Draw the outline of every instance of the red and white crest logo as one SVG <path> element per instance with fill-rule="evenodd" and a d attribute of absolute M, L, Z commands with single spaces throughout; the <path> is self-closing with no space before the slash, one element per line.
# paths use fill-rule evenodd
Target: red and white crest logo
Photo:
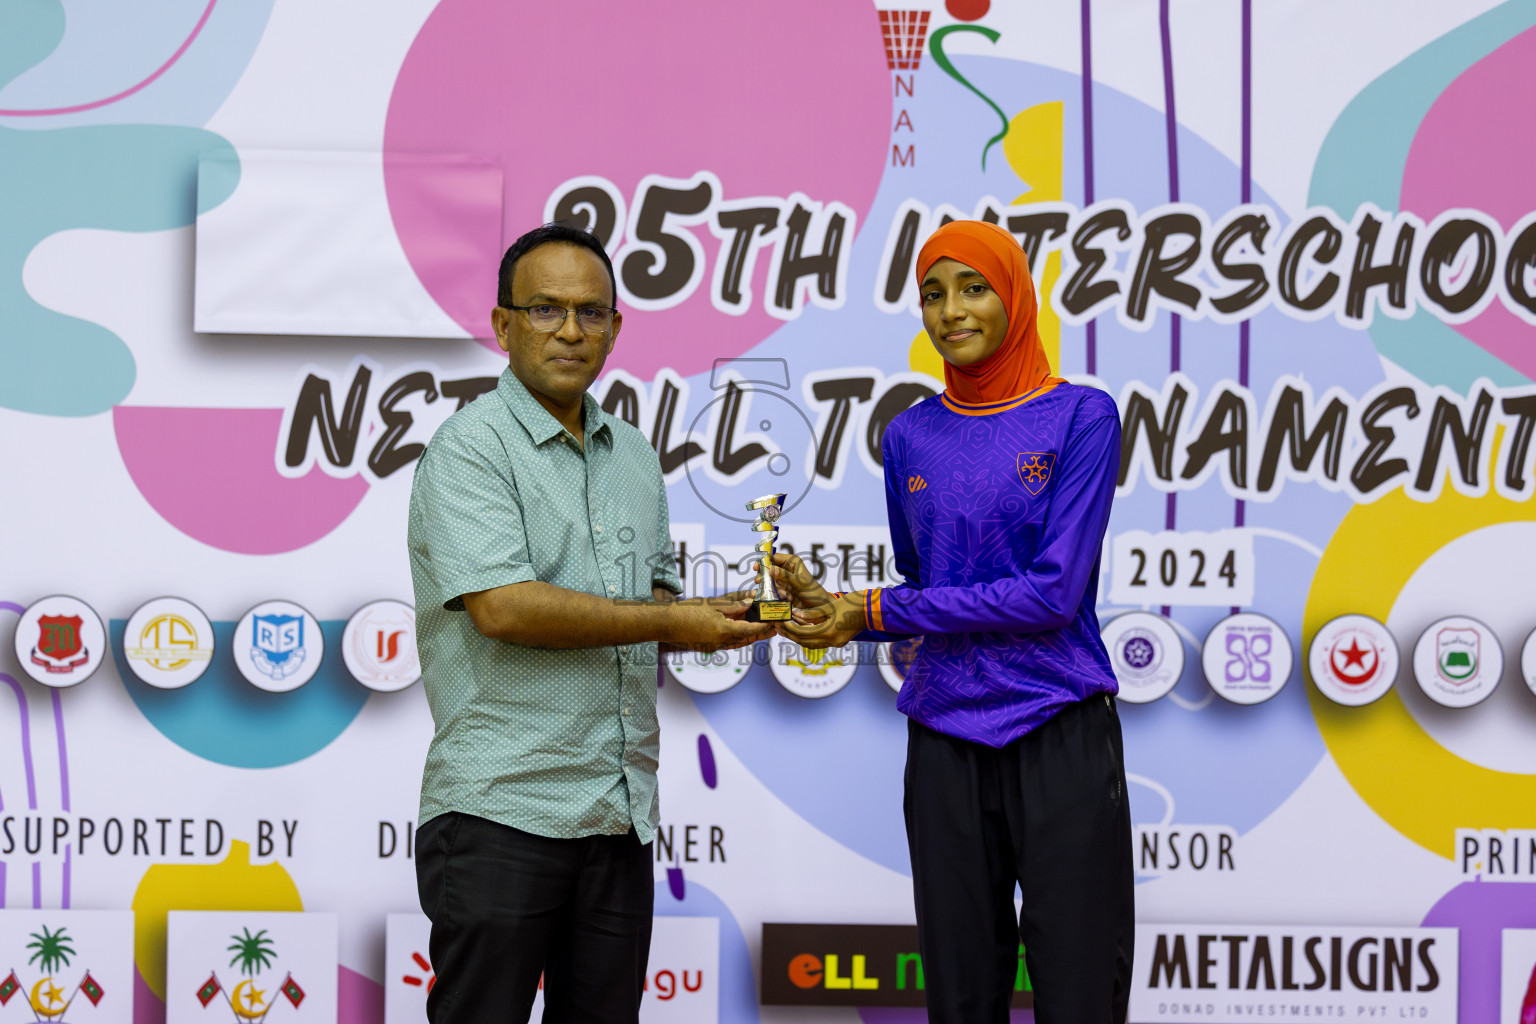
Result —
<path fill-rule="evenodd" d="M 33 655 L 42 654 L 49 661 L 36 663 L 46 665 L 53 671 L 67 671 L 74 666 L 69 661 L 82 652 L 83 642 L 81 637 L 82 617 L 78 615 L 44 615 L 38 618 L 39 637 Z"/>
<path fill-rule="evenodd" d="M 14 649 L 19 666 L 36 682 L 52 687 L 73 686 L 91 676 L 100 664 L 106 651 L 106 635 L 99 616 L 88 605 L 76 598 L 63 595 L 55 595 L 38 601 L 24 611 L 17 623 L 14 635 Z"/>

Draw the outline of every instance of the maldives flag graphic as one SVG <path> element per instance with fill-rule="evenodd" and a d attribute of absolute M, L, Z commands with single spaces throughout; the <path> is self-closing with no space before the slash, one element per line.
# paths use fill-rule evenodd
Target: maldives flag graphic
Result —
<path fill-rule="evenodd" d="M 297 1009 L 305 997 L 304 991 L 293 978 L 290 973 L 281 987 L 282 993 Z"/>
<path fill-rule="evenodd" d="M 197 992 L 197 996 L 204 1008 L 221 991 L 221 987 L 215 976 L 211 974 L 209 978 Z"/>
<path fill-rule="evenodd" d="M 105 992 L 88 971 L 80 984 L 79 989 L 90 1001 L 93 1006 L 98 1005 Z"/>
<path fill-rule="evenodd" d="M 13 970 L 2 983 L 0 981 L 0 1006 L 5 1005 L 18 989 L 21 986 Z"/>

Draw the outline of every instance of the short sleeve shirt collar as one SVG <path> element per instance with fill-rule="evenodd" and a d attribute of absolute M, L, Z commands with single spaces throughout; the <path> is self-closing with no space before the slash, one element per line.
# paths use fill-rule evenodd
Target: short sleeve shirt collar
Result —
<path fill-rule="evenodd" d="M 566 434 L 566 429 L 530 392 L 509 366 L 500 376 L 497 391 L 513 415 L 527 432 L 535 445 L 540 445 Z M 601 440 L 611 448 L 612 442 L 612 417 L 602 409 L 590 393 L 583 393 L 583 422 L 587 433 L 595 440 Z"/>

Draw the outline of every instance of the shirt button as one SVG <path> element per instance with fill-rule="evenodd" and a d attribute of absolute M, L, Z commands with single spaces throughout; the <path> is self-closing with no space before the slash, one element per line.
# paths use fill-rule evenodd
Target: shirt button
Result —
<path fill-rule="evenodd" d="M 608 589 L 610 593 L 615 593 L 617 588 L 613 585 L 609 585 Z"/>
<path fill-rule="evenodd" d="M 626 707 L 622 709 L 622 714 L 627 717 L 630 713 L 629 709 Z"/>
<path fill-rule="evenodd" d="M 594 531 L 600 535 L 602 532 L 602 527 L 599 525 L 594 525 Z"/>

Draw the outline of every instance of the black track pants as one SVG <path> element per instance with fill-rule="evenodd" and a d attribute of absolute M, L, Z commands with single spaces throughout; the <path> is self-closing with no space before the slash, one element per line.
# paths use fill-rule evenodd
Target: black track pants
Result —
<path fill-rule="evenodd" d="M 992 1024 L 1006 1022 L 1017 971 L 1018 942 L 1023 942 L 1038 1024 L 1122 1024 L 1126 1020 L 1134 935 L 1132 848 L 1120 726 L 1112 697 L 1099 696 L 1068 706 L 1035 731 L 1000 750 L 941 734 L 910 722 L 904 808 L 911 855 L 929 1020 L 938 1024 Z M 1016 923 L 1013 897 L 1016 881 L 1022 890 L 1022 911 Z"/>

